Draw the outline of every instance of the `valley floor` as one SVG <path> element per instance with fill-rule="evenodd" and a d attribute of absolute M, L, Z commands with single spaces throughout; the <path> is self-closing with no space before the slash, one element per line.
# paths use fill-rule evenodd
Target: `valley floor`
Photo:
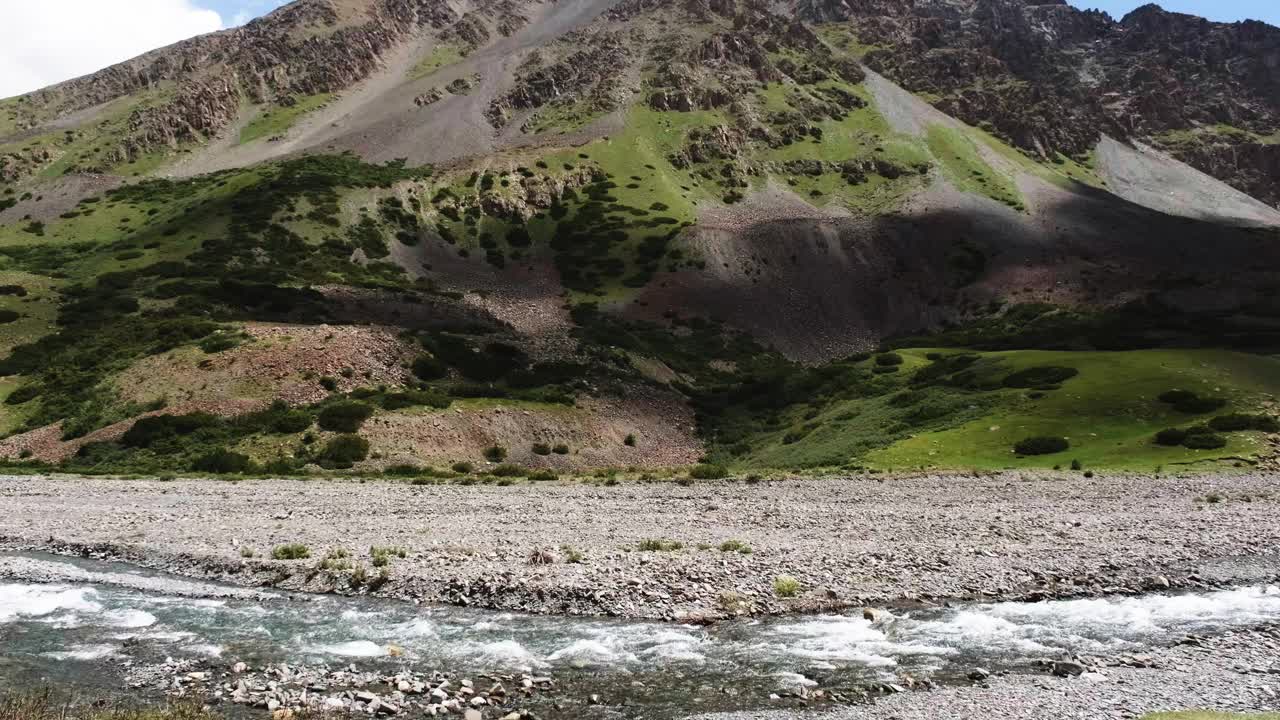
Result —
<path fill-rule="evenodd" d="M 696 621 L 743 613 L 768 613 L 966 599 L 1032 599 L 1277 581 L 1280 572 L 1280 476 L 1265 474 L 1083 477 L 1080 473 L 1011 473 L 977 476 L 860 477 L 747 482 L 596 484 L 562 482 L 506 486 L 418 485 L 384 481 L 171 481 L 29 476 L 0 477 L 0 548 L 93 554 L 188 576 L 308 591 L 374 591 L 390 597 L 540 613 L 611 615 Z M 305 559 L 272 560 L 272 552 L 291 544 L 305 545 Z"/>

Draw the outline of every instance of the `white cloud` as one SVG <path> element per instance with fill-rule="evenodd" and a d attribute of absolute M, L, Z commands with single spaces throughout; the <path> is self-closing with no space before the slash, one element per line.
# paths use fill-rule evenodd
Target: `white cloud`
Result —
<path fill-rule="evenodd" d="M 151 50 L 196 35 L 222 29 L 222 20 L 218 13 L 196 7 L 188 0 L 6 0 L 0 25 L 0 98 L 26 93 L 48 85 L 92 72 Z"/>

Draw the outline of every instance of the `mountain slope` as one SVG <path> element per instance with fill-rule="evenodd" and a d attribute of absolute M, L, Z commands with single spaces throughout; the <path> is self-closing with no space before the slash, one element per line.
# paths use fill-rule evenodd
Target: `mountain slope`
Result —
<path fill-rule="evenodd" d="M 1012 462 L 1061 463 L 1062 457 L 1015 459 L 1010 428 L 1114 428 L 1112 439 L 1069 432 L 1084 458 L 1113 467 L 1266 456 L 1272 359 L 1248 354 L 1280 348 L 1280 211 L 1177 160 L 1197 158 L 1161 139 L 1176 131 L 1203 139 L 1206 117 L 1226 112 L 1245 129 L 1218 135 L 1263 148 L 1274 96 L 1254 66 L 1270 62 L 1273 29 L 1197 23 L 1148 8 L 1120 22 L 1060 5 L 987 0 L 849 2 L 836 7 L 686 0 L 441 3 L 424 0 L 301 0 L 241 29 L 205 36 L 0 105 L 0 304 L 2 456 L 87 470 L 299 472 L 307 468 L 401 468 L 487 459 L 574 472 L 598 466 L 667 467 L 708 459 L 752 466 L 931 465 L 987 427 Z M 1184 59 L 1166 83 L 1211 77 L 1205 99 L 1154 105 L 1131 60 L 1167 65 L 1169 47 Z M 1175 447 L 1153 446 L 1152 431 L 1231 412 L 1250 418 L 1223 421 Z M 1151 396 L 1162 385 L 1206 395 L 1191 413 Z M 1107 382 L 1108 364 L 1152 378 L 1142 386 Z M 1221 177 L 1249 191 L 1252 167 L 1243 163 Z M 950 349 L 869 355 L 886 346 Z M 1021 384 L 1021 370 L 1043 371 L 1047 380 Z"/>

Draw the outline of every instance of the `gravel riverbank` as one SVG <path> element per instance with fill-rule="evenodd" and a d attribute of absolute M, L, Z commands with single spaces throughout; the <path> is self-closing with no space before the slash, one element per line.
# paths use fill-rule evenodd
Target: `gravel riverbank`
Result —
<path fill-rule="evenodd" d="M 867 605 L 971 599 L 1034 599 L 1274 581 L 1280 568 L 1280 477 L 1266 474 L 1177 477 L 1006 474 L 987 476 L 858 477 L 749 483 L 721 481 L 682 487 L 669 483 L 606 486 L 570 482 L 507 486 L 413 485 L 384 481 L 171 481 L 25 476 L 0 477 L 0 548 L 86 553 L 192 577 L 289 590 L 369 592 L 405 599 L 540 613 L 609 615 L 709 621 L 735 613 L 769 613 Z M 308 559 L 271 560 L 272 549 L 292 542 L 307 546 Z M 799 592 L 786 599 L 774 591 L 778 576 L 795 577 Z M 659 539 L 681 544 L 679 550 L 641 551 L 641 544 Z M 397 548 L 375 562 L 371 546 Z"/>

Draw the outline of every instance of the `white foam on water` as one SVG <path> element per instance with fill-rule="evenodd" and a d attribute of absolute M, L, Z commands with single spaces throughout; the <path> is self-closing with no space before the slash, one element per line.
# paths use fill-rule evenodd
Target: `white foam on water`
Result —
<path fill-rule="evenodd" d="M 549 655 L 547 659 L 552 662 L 564 662 L 578 667 L 610 665 L 628 662 L 633 662 L 637 659 L 635 655 L 618 646 L 616 637 L 605 636 L 601 640 L 587 639 L 578 639 Z"/>
<path fill-rule="evenodd" d="M 221 657 L 225 649 L 222 646 L 210 644 L 195 644 L 182 647 L 183 652 L 214 658 Z"/>
<path fill-rule="evenodd" d="M 116 654 L 116 647 L 111 645 L 77 645 L 65 651 L 48 652 L 43 655 L 58 660 L 69 660 L 88 661 L 100 659 Z"/>
<path fill-rule="evenodd" d="M 47 616 L 60 611 L 98 612 L 103 608 L 95 599 L 98 593 L 91 588 L 75 588 L 63 585 L 26 585 L 6 584 L 0 586 L 0 623 L 10 622 L 20 618 L 31 618 Z"/>
<path fill-rule="evenodd" d="M 479 632 L 489 632 L 504 629 L 500 623 L 491 621 L 478 621 L 469 627 L 471 630 Z"/>
<path fill-rule="evenodd" d="M 439 637 L 439 633 L 436 623 L 430 619 L 422 618 L 418 618 L 398 626 L 395 629 L 395 635 L 416 638 L 435 638 Z"/>
<path fill-rule="evenodd" d="M 477 661 L 483 664 L 515 669 L 525 667 L 544 667 L 546 663 L 521 643 L 514 640 L 503 640 L 491 642 L 463 642 L 455 653 L 458 658 Z"/>
<path fill-rule="evenodd" d="M 154 625 L 157 621 L 157 617 L 149 612 L 134 609 L 113 610 L 104 614 L 103 619 L 109 624 L 115 627 L 126 628 L 142 628 Z"/>
<path fill-rule="evenodd" d="M 862 665 L 872 667 L 891 667 L 899 663 L 895 656 L 910 655 L 939 655 L 949 653 L 947 649 L 928 645 L 893 642 L 883 631 L 862 617 L 823 616 L 772 627 L 764 633 L 771 641 L 757 646 L 758 650 L 769 654 L 802 658 L 808 660 L 847 665 Z"/>
<path fill-rule="evenodd" d="M 774 677 L 778 678 L 780 685 L 785 688 L 791 688 L 810 687 L 818 685 L 818 682 L 798 673 L 786 671 L 775 673 Z"/>
<path fill-rule="evenodd" d="M 388 654 L 386 649 L 371 641 L 361 640 L 333 644 L 314 646 L 308 649 L 312 652 L 347 657 L 380 657 Z"/>

